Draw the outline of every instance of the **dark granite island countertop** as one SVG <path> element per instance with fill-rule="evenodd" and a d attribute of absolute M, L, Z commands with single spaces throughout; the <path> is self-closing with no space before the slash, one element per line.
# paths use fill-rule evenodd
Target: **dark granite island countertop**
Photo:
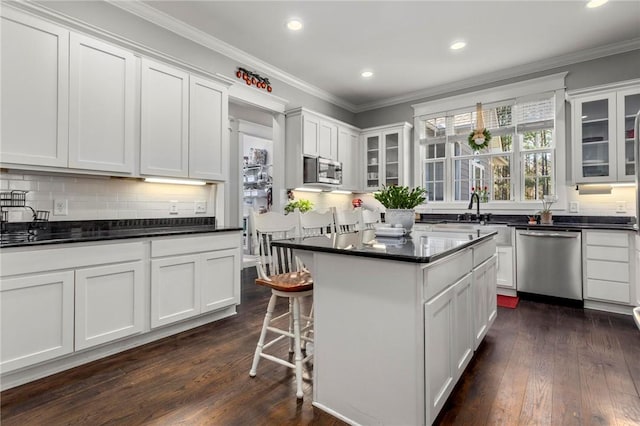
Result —
<path fill-rule="evenodd" d="M 353 233 L 339 234 L 332 234 L 328 236 L 305 237 L 274 241 L 272 245 L 302 250 L 323 252 L 417 263 L 429 263 L 486 240 L 493 238 L 498 233 L 487 230 L 473 230 L 462 232 L 458 231 L 445 233 L 441 232 L 420 231 L 415 229 L 408 237 L 393 238 L 387 237 L 377 237 L 374 230 L 367 230 Z"/>

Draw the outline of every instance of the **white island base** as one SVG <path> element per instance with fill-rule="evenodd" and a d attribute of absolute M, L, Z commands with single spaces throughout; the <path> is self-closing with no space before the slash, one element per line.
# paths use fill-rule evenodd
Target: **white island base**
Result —
<path fill-rule="evenodd" d="M 421 425 L 433 422 L 496 316 L 496 246 L 492 238 L 453 253 L 432 263 L 420 263 L 297 249 L 297 253 L 314 275 L 314 322 L 315 326 L 313 405 L 351 424 Z"/>

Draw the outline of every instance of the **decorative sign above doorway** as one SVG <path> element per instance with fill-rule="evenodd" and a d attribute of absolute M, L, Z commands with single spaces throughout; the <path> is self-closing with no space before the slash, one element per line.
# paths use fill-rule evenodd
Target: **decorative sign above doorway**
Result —
<path fill-rule="evenodd" d="M 263 77 L 256 73 L 245 69 L 239 66 L 236 74 L 237 78 L 244 79 L 247 85 L 254 85 L 259 88 L 267 90 L 267 92 L 271 93 L 273 89 L 272 88 L 269 81 L 267 77 Z"/>

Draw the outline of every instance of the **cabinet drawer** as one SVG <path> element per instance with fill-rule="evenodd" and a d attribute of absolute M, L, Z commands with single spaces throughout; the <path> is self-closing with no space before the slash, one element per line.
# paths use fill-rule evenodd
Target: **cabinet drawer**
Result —
<path fill-rule="evenodd" d="M 453 284 L 472 270 L 472 251 L 468 249 L 453 255 L 424 269 L 423 274 L 423 288 L 424 300 L 428 300 L 439 293 L 447 287 Z"/>
<path fill-rule="evenodd" d="M 629 238 L 627 232 L 600 232 L 586 231 L 586 245 L 596 245 L 614 247 L 629 247 Z"/>
<path fill-rule="evenodd" d="M 151 257 L 171 256 L 192 253 L 198 253 L 239 247 L 241 244 L 241 238 L 240 231 L 229 231 L 200 236 L 182 237 L 153 240 L 151 243 Z"/>
<path fill-rule="evenodd" d="M 593 260 L 587 260 L 586 264 L 587 270 L 586 278 L 609 281 L 616 281 L 629 284 L 629 263 Z"/>
<path fill-rule="evenodd" d="M 629 262 L 629 248 L 617 247 L 593 246 L 588 245 L 586 248 L 587 259 L 604 260 L 610 261 L 625 262 Z"/>
<path fill-rule="evenodd" d="M 629 304 L 630 302 L 630 287 L 628 283 L 612 281 L 592 279 L 588 279 L 586 287 L 586 298 L 617 302 Z"/>
<path fill-rule="evenodd" d="M 496 253 L 496 243 L 494 239 L 489 240 L 473 247 L 473 268 L 479 265 L 488 259 Z"/>

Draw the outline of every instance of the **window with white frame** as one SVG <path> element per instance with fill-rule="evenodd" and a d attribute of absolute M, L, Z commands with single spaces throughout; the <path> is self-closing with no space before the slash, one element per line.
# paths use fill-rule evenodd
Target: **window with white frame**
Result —
<path fill-rule="evenodd" d="M 545 195 L 555 193 L 554 159 L 555 155 L 554 135 L 555 131 L 555 95 L 551 92 L 535 97 L 529 97 L 525 100 L 511 99 L 483 106 L 483 118 L 485 126 L 493 135 L 486 149 L 476 151 L 468 145 L 468 137 L 475 127 L 477 121 L 475 105 L 454 111 L 430 115 L 421 120 L 423 137 L 419 140 L 423 147 L 423 185 L 429 192 L 429 200 L 446 202 L 469 201 L 472 192 L 477 191 L 484 201 L 497 202 L 539 200 Z"/>

